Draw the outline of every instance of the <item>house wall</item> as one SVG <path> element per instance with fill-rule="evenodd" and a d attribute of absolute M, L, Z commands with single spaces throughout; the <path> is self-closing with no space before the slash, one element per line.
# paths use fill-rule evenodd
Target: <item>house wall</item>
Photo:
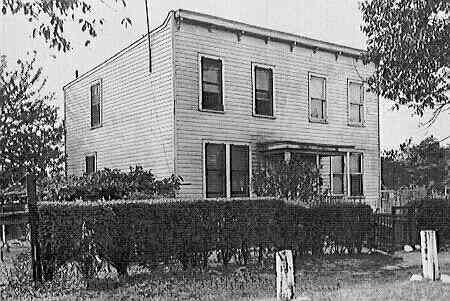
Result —
<path fill-rule="evenodd" d="M 65 100 L 66 145 L 67 161 L 67 174 L 81 175 L 85 170 L 85 156 L 97 152 L 97 169 L 110 168 L 116 168 L 126 170 L 131 166 L 140 165 L 147 169 L 151 169 L 154 174 L 159 177 L 167 176 L 174 172 L 174 157 L 173 80 L 172 13 L 163 25 L 151 33 L 152 47 L 152 73 L 149 75 L 149 61 L 148 40 L 146 36 L 141 38 L 132 45 L 115 56 L 68 85 L 64 88 Z M 97 79 L 102 79 L 103 92 L 102 103 L 103 111 L 101 128 L 91 129 L 90 122 L 90 84 Z"/>
<path fill-rule="evenodd" d="M 235 33 L 193 25 L 182 22 L 180 28 L 174 32 L 175 69 L 176 163 L 177 173 L 186 179 L 181 191 L 181 197 L 201 197 L 203 192 L 202 171 L 202 142 L 210 140 L 216 141 L 250 143 L 255 160 L 255 143 L 271 140 L 287 140 L 310 143 L 353 145 L 364 154 L 364 189 L 367 202 L 375 207 L 378 201 L 380 177 L 379 139 L 378 118 L 379 113 L 377 94 L 366 93 L 365 102 L 366 106 L 365 127 L 352 127 L 347 124 L 347 79 L 365 79 L 370 73 L 370 68 L 350 57 L 340 56 L 336 59 L 335 54 L 298 47 L 291 52 L 289 44 L 269 41 L 266 45 L 265 40 L 243 35 L 240 41 Z M 220 57 L 223 61 L 224 79 L 224 102 L 225 110 L 223 114 L 203 112 L 198 111 L 199 85 L 199 70 L 198 57 L 199 53 Z M 275 119 L 260 118 L 252 116 L 252 97 L 251 62 L 256 62 L 274 66 L 274 95 L 276 106 Z M 308 72 L 324 74 L 327 78 L 328 124 L 310 123 L 308 116 Z"/>

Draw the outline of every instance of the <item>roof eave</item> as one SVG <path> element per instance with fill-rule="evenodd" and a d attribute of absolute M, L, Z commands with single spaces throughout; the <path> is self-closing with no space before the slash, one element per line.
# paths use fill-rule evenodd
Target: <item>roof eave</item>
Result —
<path fill-rule="evenodd" d="M 244 35 L 253 36 L 258 38 L 267 39 L 296 46 L 308 48 L 321 51 L 330 52 L 339 55 L 343 55 L 356 58 L 360 58 L 365 51 L 364 50 L 342 45 L 314 39 L 298 35 L 247 24 L 242 22 L 234 21 L 214 16 L 187 10 L 179 9 L 177 12 L 176 17 L 183 22 L 195 24 L 238 33 Z"/>

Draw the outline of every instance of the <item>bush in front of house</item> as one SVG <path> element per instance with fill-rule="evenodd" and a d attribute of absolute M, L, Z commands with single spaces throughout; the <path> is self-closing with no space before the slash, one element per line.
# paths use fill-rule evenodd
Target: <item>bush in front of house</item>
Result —
<path fill-rule="evenodd" d="M 181 177 L 173 175 L 167 178 L 160 179 L 156 179 L 150 170 L 144 170 L 141 166 L 137 166 L 126 172 L 116 169 L 105 169 L 89 174 L 85 174 L 81 176 L 57 176 L 50 178 L 41 179 L 38 184 L 38 192 L 39 196 L 42 201 L 58 201 L 62 202 L 67 201 L 71 202 L 79 199 L 87 201 L 97 200 L 132 199 L 148 199 L 158 197 L 174 197 L 176 193 L 179 189 L 182 181 Z"/>
<path fill-rule="evenodd" d="M 185 268 L 192 266 L 207 266 L 209 257 L 215 250 L 225 266 L 234 255 L 239 254 L 240 264 L 247 264 L 251 250 L 259 249 L 260 255 L 263 250 L 292 249 L 298 255 L 352 252 L 360 250 L 364 243 L 363 237 L 370 232 L 370 207 L 366 205 L 341 205 L 307 208 L 274 199 L 247 199 L 206 201 L 202 200 L 187 201 L 158 199 L 160 200 L 75 202 L 43 202 L 39 204 L 41 259 L 43 263 L 45 280 L 52 279 L 54 272 L 67 263 L 75 263 L 86 279 L 92 278 L 98 270 L 101 261 L 105 261 L 115 267 L 119 274 L 126 275 L 129 265 L 153 266 L 161 262 L 170 264 L 177 260 Z"/>
<path fill-rule="evenodd" d="M 263 163 L 254 170 L 252 177 L 252 186 L 256 195 L 262 197 L 271 197 L 282 198 L 288 200 L 300 201 L 305 204 L 311 204 L 319 195 L 319 188 L 322 182 L 319 171 L 315 165 L 309 162 L 301 160 L 297 160 L 293 158 L 288 161 L 281 160 L 279 161 L 274 160 Z"/>

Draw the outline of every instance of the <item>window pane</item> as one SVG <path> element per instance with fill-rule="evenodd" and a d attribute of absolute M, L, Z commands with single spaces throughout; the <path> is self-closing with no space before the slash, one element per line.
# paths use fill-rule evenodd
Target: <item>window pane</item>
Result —
<path fill-rule="evenodd" d="M 351 187 L 351 191 L 350 189 L 351 195 L 352 196 L 359 196 L 363 195 L 363 188 L 362 175 L 360 174 L 355 174 L 357 175 L 352 174 L 351 176 L 350 174 Z"/>
<path fill-rule="evenodd" d="M 98 104 L 93 104 L 91 107 L 91 126 L 95 126 L 100 124 L 100 103 L 96 103 Z"/>
<path fill-rule="evenodd" d="M 216 60 L 202 57 L 202 109 L 212 110 L 223 111 L 222 90 L 222 64 L 220 60 Z"/>
<path fill-rule="evenodd" d="M 324 105 L 322 100 L 318 99 L 311 99 L 311 109 L 310 107 L 311 113 L 310 111 L 312 119 L 313 118 L 320 119 L 324 119 Z"/>
<path fill-rule="evenodd" d="M 202 80 L 211 83 L 221 84 L 221 61 L 207 58 L 202 58 Z"/>
<path fill-rule="evenodd" d="M 206 144 L 205 154 L 206 156 L 206 197 L 226 197 L 226 176 L 225 153 L 225 144 Z"/>
<path fill-rule="evenodd" d="M 363 100 L 362 95 L 362 85 L 363 84 L 350 82 L 349 85 L 349 99 L 351 103 L 362 103 Z"/>
<path fill-rule="evenodd" d="M 353 122 L 359 123 L 363 120 L 361 120 L 360 111 L 360 105 L 350 104 L 350 111 L 349 113 L 350 117 L 350 121 Z"/>
<path fill-rule="evenodd" d="M 218 95 L 219 95 L 220 91 L 220 87 L 219 86 L 215 84 L 203 83 L 203 93 L 214 93 Z"/>
<path fill-rule="evenodd" d="M 362 172 L 361 163 L 361 155 L 359 154 L 350 154 L 350 173 L 360 173 Z"/>
<path fill-rule="evenodd" d="M 272 93 L 273 83 L 272 70 L 267 68 L 255 67 L 255 113 L 260 115 L 273 116 L 273 91 Z"/>
<path fill-rule="evenodd" d="M 343 178 L 344 180 L 344 175 L 340 174 L 334 174 L 333 177 L 333 193 L 336 194 L 343 194 L 344 192 L 344 183 Z"/>
<path fill-rule="evenodd" d="M 86 169 L 85 170 L 87 174 L 91 174 L 91 173 L 95 172 L 95 156 L 86 156 L 85 161 L 86 166 L 85 164 Z"/>
<path fill-rule="evenodd" d="M 361 105 L 359 107 L 359 117 L 361 124 L 364 120 L 364 107 L 365 106 Z"/>
<path fill-rule="evenodd" d="M 239 197 L 237 196 L 245 197 L 249 197 L 249 153 L 248 146 L 244 146 L 230 145 L 231 155 L 231 165 L 230 163 L 231 171 L 231 197 Z"/>
<path fill-rule="evenodd" d="M 91 86 L 91 105 L 92 105 L 96 104 L 100 102 L 100 84 L 98 83 Z"/>
<path fill-rule="evenodd" d="M 323 78 L 312 76 L 311 75 L 310 82 L 310 97 L 313 98 L 325 99 L 325 79 Z"/>
<path fill-rule="evenodd" d="M 273 116 L 273 108 L 272 103 L 271 101 L 261 100 L 256 100 L 255 107 L 255 113 L 259 115 L 272 116 Z"/>
<path fill-rule="evenodd" d="M 332 156 L 332 169 L 333 173 L 344 173 L 344 157 L 342 156 Z"/>
<path fill-rule="evenodd" d="M 212 110 L 219 111 L 223 111 L 223 105 L 220 98 L 219 94 L 215 93 L 211 93 L 205 92 L 203 94 L 203 99 L 202 108 L 206 110 Z"/>
<path fill-rule="evenodd" d="M 225 179 L 225 174 L 221 172 L 217 171 L 210 171 L 206 174 L 208 175 L 207 182 L 207 197 L 225 197 L 226 192 Z"/>
<path fill-rule="evenodd" d="M 255 67 L 255 76 L 256 86 L 255 86 L 257 90 L 271 91 L 272 89 L 272 82 L 271 84 L 272 78 L 272 70 L 258 67 Z"/>

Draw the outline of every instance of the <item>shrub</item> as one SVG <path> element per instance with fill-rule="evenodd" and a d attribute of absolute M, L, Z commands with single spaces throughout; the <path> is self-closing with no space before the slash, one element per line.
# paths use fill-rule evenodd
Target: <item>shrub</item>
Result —
<path fill-rule="evenodd" d="M 152 266 L 160 262 L 169 263 L 177 259 L 184 267 L 202 265 L 206 267 L 210 253 L 217 250 L 223 264 L 227 264 L 232 256 L 239 252 L 243 264 L 247 264 L 250 248 L 269 249 L 292 249 L 298 254 L 323 254 L 325 243 L 334 245 L 330 252 L 337 253 L 359 251 L 364 243 L 363 237 L 370 232 L 371 208 L 365 205 L 346 205 L 306 208 L 273 199 L 240 199 L 236 200 L 194 201 L 162 200 L 54 203 L 48 202 L 39 204 L 41 257 L 43 261 L 45 279 L 51 279 L 54 272 L 67 263 L 76 262 L 86 279 L 94 277 L 98 268 L 97 264 L 100 260 L 105 261 L 115 267 L 120 275 L 125 275 L 130 264 Z"/>
<path fill-rule="evenodd" d="M 256 195 L 263 197 L 271 197 L 282 198 L 290 200 L 301 200 L 304 204 L 309 204 L 317 197 L 319 189 L 318 189 L 321 182 L 319 170 L 313 164 L 303 161 L 298 161 L 293 158 L 288 161 L 275 161 L 262 164 L 254 173 L 252 177 L 252 185 Z"/>
<path fill-rule="evenodd" d="M 417 228 L 418 232 L 421 230 L 434 230 L 437 232 L 438 242 L 439 245 L 448 244 L 450 241 L 450 201 L 443 199 L 424 199 L 422 200 L 415 201 L 408 204 L 411 208 L 409 211 L 410 215 L 415 215 L 417 222 Z"/>
<path fill-rule="evenodd" d="M 182 180 L 180 176 L 171 175 L 170 177 L 159 180 L 149 171 L 144 170 L 141 166 L 131 167 L 129 172 L 123 172 L 117 169 L 106 169 L 90 174 L 85 174 L 82 176 L 72 176 L 66 177 L 62 176 L 58 176 L 42 179 L 38 186 L 40 199 L 44 201 L 74 201 L 79 199 L 86 200 L 92 200 L 137 199 L 148 199 L 158 197 L 175 197 L 176 192 L 179 190 Z"/>

